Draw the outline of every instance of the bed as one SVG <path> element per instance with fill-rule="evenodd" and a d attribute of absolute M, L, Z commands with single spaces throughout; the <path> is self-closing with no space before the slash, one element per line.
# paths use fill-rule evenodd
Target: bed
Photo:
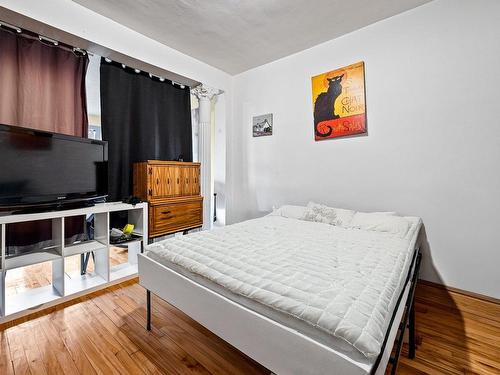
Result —
<path fill-rule="evenodd" d="M 147 289 L 148 325 L 150 330 L 151 292 L 175 306 L 216 334 L 276 374 L 383 374 L 390 360 L 395 373 L 405 329 L 409 328 L 409 356 L 414 356 L 415 344 L 413 296 L 421 258 L 417 241 L 422 220 L 412 217 L 400 217 L 390 213 L 369 214 L 337 209 L 333 214 L 324 206 L 308 217 L 312 208 L 286 206 L 270 215 L 206 232 L 200 232 L 151 244 L 139 258 L 139 282 Z M 395 356 L 390 357 L 395 342 Z"/>

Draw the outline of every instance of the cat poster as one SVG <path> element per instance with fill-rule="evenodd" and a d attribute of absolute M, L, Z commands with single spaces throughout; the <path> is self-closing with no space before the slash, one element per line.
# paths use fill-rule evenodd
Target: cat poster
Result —
<path fill-rule="evenodd" d="M 312 94 L 314 117 L 314 128 L 316 141 L 352 135 L 367 133 L 366 116 L 365 93 L 364 62 L 359 62 L 354 64 L 312 77 Z"/>

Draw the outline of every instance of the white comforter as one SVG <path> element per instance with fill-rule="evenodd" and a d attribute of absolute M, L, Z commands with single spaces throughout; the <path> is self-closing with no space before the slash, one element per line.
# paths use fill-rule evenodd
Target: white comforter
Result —
<path fill-rule="evenodd" d="M 302 320 L 349 343 L 369 358 L 378 355 L 396 303 L 403 286 L 411 261 L 420 221 L 414 220 L 406 237 L 402 239 L 390 234 L 354 229 L 346 229 L 330 225 L 275 216 L 268 216 L 259 219 L 251 220 L 209 232 L 200 232 L 159 242 L 148 247 L 150 257 L 159 261 L 165 259 L 241 295 Z"/>

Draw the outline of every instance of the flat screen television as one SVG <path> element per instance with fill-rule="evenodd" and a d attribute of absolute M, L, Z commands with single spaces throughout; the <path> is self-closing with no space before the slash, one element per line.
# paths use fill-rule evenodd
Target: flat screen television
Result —
<path fill-rule="evenodd" d="M 23 207 L 61 206 L 67 204 L 94 200 L 106 197 L 108 184 L 107 177 L 107 142 L 4 125 L 0 125 L 0 211 L 16 210 Z"/>

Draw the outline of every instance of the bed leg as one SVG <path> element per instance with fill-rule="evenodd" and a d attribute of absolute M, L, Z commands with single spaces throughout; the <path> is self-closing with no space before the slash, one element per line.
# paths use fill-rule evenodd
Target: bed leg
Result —
<path fill-rule="evenodd" d="M 411 305 L 410 311 L 409 314 L 409 346 L 408 357 L 409 359 L 413 359 L 415 358 L 416 348 L 416 331 L 415 322 L 416 318 L 415 313 L 415 305 L 414 300 Z"/>
<path fill-rule="evenodd" d="M 148 331 L 151 331 L 151 294 L 150 290 L 146 290 L 147 296 L 146 294 L 147 300 L 147 327 L 146 327 Z"/>

